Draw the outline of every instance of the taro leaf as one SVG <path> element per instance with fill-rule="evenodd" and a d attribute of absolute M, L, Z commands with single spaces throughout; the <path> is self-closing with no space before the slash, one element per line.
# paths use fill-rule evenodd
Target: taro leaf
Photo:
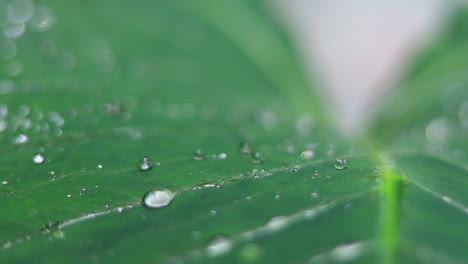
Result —
<path fill-rule="evenodd" d="M 356 144 L 341 140 L 327 120 L 318 95 L 304 76 L 300 60 L 269 5 L 258 1 L 118 1 L 57 2 L 34 2 L 35 11 L 47 9 L 56 21 L 49 30 L 37 31 L 38 24 L 28 22 L 24 36 L 2 46 L 16 45 L 16 56 L 5 59 L 1 85 L 0 161 L 2 209 L 0 213 L 0 263 L 328 263 L 343 262 L 366 263 L 462 263 L 467 260 L 466 211 L 468 183 L 462 157 L 450 162 L 426 150 L 426 140 L 403 142 L 406 129 L 396 130 L 394 121 L 382 117 L 384 132 Z M 140 203 L 150 190 L 168 190 L 175 194 L 173 201 L 165 208 L 150 209 Z M 137 167 L 142 157 L 152 158 L 153 168 L 143 172 Z M 414 75 L 439 67 L 436 62 L 428 60 Z M 37 165 L 32 160 L 37 153 L 43 153 L 46 162 Z M 417 87 L 423 80 L 409 77 L 410 87 Z M 368 148 L 374 137 L 379 149 Z M 420 122 L 417 114 L 405 124 Z M 431 109 L 431 99 L 420 105 Z M 242 151 L 241 142 L 249 145 Z"/>

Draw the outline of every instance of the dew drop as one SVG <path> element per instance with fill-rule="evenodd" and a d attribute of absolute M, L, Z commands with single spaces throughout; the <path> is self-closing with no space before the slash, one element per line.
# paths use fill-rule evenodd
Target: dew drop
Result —
<path fill-rule="evenodd" d="M 342 158 L 337 158 L 335 161 L 334 167 L 338 170 L 342 170 L 346 168 L 347 167 L 347 163 L 346 159 Z"/>
<path fill-rule="evenodd" d="M 318 198 L 319 197 L 319 193 L 315 192 L 313 192 L 309 195 L 314 198 Z"/>
<path fill-rule="evenodd" d="M 222 153 L 218 155 L 218 158 L 221 159 L 226 159 L 227 158 L 227 154 L 226 153 Z"/>
<path fill-rule="evenodd" d="M 72 196 L 72 194 L 67 194 L 66 196 L 67 198 L 71 198 Z"/>
<path fill-rule="evenodd" d="M 250 155 L 252 152 L 252 146 L 249 142 L 245 141 L 243 141 L 240 145 L 240 153 L 243 154 Z"/>
<path fill-rule="evenodd" d="M 27 136 L 23 134 L 19 134 L 16 138 L 13 139 L 13 143 L 16 144 L 23 144 L 27 142 L 28 141 L 28 137 Z"/>
<path fill-rule="evenodd" d="M 97 165 L 97 169 L 102 169 L 103 167 L 103 165 L 104 164 L 100 163 Z M 140 167 L 141 169 L 141 164 Z"/>
<path fill-rule="evenodd" d="M 217 257 L 223 255 L 227 253 L 231 250 L 232 246 L 232 244 L 230 240 L 225 237 L 221 236 L 218 236 L 211 239 L 206 249 L 206 254 L 210 257 Z"/>
<path fill-rule="evenodd" d="M 203 150 L 199 149 L 196 149 L 193 154 L 192 157 L 195 160 L 204 160 L 205 158 L 205 156 Z"/>
<path fill-rule="evenodd" d="M 254 152 L 251 156 L 251 161 L 254 163 L 261 163 L 265 161 L 265 158 L 263 154 L 259 152 Z"/>
<path fill-rule="evenodd" d="M 139 165 L 139 169 L 142 171 L 148 171 L 152 169 L 153 165 L 153 164 L 150 158 L 147 157 L 143 157 L 140 161 Z"/>
<path fill-rule="evenodd" d="M 35 164 L 41 164 L 45 162 L 45 157 L 42 153 L 38 153 L 32 157 L 34 158 L 32 159 Z"/>
<path fill-rule="evenodd" d="M 210 215 L 215 216 L 219 213 L 215 210 L 210 210 Z"/>
<path fill-rule="evenodd" d="M 303 151 L 300 155 L 301 158 L 304 159 L 309 159 L 313 157 L 314 157 L 315 154 L 314 151 L 310 150 L 305 150 L 307 151 Z"/>
<path fill-rule="evenodd" d="M 166 207 L 173 199 L 175 195 L 171 191 L 167 190 L 155 190 L 146 194 L 143 200 L 143 204 L 148 208 L 159 208 Z"/>
<path fill-rule="evenodd" d="M 55 22 L 55 18 L 48 8 L 41 6 L 37 6 L 34 11 L 34 13 L 28 23 L 29 28 L 35 31 L 45 31 L 49 29 Z"/>
<path fill-rule="evenodd" d="M 9 183 L 8 180 L 3 180 L 2 183 L 3 185 L 7 185 Z"/>
<path fill-rule="evenodd" d="M 281 198 L 279 194 L 277 194 L 274 196 L 275 200 L 280 200 L 280 198 Z"/>

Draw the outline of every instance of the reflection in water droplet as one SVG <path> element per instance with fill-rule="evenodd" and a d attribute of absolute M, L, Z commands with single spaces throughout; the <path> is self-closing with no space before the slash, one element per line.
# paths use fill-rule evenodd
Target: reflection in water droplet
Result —
<path fill-rule="evenodd" d="M 314 151 L 310 150 L 305 150 L 307 151 L 303 151 L 300 156 L 300 157 L 304 159 L 308 159 L 312 158 L 315 154 Z"/>
<path fill-rule="evenodd" d="M 193 154 L 192 157 L 195 160 L 204 160 L 205 156 L 204 158 L 204 154 L 203 150 L 199 149 L 196 149 Z"/>
<path fill-rule="evenodd" d="M 148 171 L 152 169 L 153 165 L 153 164 L 150 158 L 147 157 L 143 157 L 140 161 L 139 165 L 139 169 L 142 171 Z"/>
<path fill-rule="evenodd" d="M 41 164 L 45 162 L 45 158 L 43 154 L 42 153 L 38 153 L 32 157 L 34 158 L 32 159 L 35 164 Z"/>
<path fill-rule="evenodd" d="M 206 254 L 210 257 L 217 257 L 223 255 L 227 253 L 231 250 L 232 246 L 232 244 L 230 240 L 222 236 L 217 236 L 210 241 L 209 244 L 206 249 Z"/>
<path fill-rule="evenodd" d="M 265 158 L 263 154 L 259 152 L 254 152 L 251 156 L 251 161 L 254 163 L 261 163 L 265 161 Z"/>
<path fill-rule="evenodd" d="M 210 215 L 215 216 L 219 213 L 215 210 L 210 210 Z"/>
<path fill-rule="evenodd" d="M 347 163 L 346 159 L 342 158 L 337 158 L 335 161 L 335 166 L 334 164 L 335 169 L 339 170 L 343 170 L 344 169 L 347 167 Z"/>
<path fill-rule="evenodd" d="M 29 21 L 28 25 L 31 30 L 36 31 L 45 31 L 51 28 L 51 27 L 55 22 L 55 18 L 52 14 L 50 10 L 48 8 L 41 6 L 37 6 L 34 11 L 33 15 Z"/>
<path fill-rule="evenodd" d="M 166 207 L 173 199 L 175 195 L 171 191 L 167 190 L 155 190 L 146 194 L 143 200 L 143 204 L 148 208 L 159 208 Z"/>
<path fill-rule="evenodd" d="M 28 137 L 27 136 L 23 134 L 19 134 L 15 139 L 14 137 L 13 143 L 16 144 L 23 144 L 27 142 L 28 141 Z"/>
<path fill-rule="evenodd" d="M 23 23 L 19 23 L 21 24 L 12 24 L 7 26 L 3 28 L 4 35 L 9 38 L 19 38 L 25 31 L 25 24 Z"/>
<path fill-rule="evenodd" d="M 309 195 L 314 198 L 318 198 L 319 197 L 319 193 L 315 192 L 313 192 Z"/>
<path fill-rule="evenodd" d="M 252 147 L 250 143 L 246 141 L 245 141 L 240 144 L 240 153 L 243 154 L 250 155 L 252 152 Z"/>

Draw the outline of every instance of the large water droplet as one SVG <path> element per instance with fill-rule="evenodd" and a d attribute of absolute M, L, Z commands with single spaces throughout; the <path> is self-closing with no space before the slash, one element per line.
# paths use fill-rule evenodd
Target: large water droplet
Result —
<path fill-rule="evenodd" d="M 261 163 L 265 161 L 265 158 L 263 154 L 259 152 L 256 152 L 251 155 L 251 161 L 254 163 Z"/>
<path fill-rule="evenodd" d="M 153 165 L 153 164 L 150 158 L 147 157 L 143 157 L 140 161 L 139 165 L 139 169 L 142 171 L 148 171 L 152 169 Z"/>
<path fill-rule="evenodd" d="M 342 170 L 346 168 L 347 167 L 347 163 L 346 159 L 342 158 L 337 158 L 335 161 L 334 167 L 338 170 Z"/>
<path fill-rule="evenodd" d="M 212 239 L 206 249 L 206 254 L 211 257 L 215 257 L 223 255 L 227 253 L 231 250 L 232 246 L 232 244 L 230 240 L 225 237 L 221 236 L 217 236 Z"/>
<path fill-rule="evenodd" d="M 252 146 L 249 142 L 245 141 L 240 144 L 240 150 L 241 154 L 243 154 L 250 155 L 252 152 Z"/>
<path fill-rule="evenodd" d="M 143 200 L 143 203 L 146 207 L 151 208 L 159 208 L 166 207 L 173 199 L 175 195 L 171 191 L 167 190 L 155 190 L 146 194 Z"/>
<path fill-rule="evenodd" d="M 32 157 L 34 158 L 32 159 L 35 164 L 41 164 L 45 162 L 45 157 L 42 153 L 38 153 Z"/>

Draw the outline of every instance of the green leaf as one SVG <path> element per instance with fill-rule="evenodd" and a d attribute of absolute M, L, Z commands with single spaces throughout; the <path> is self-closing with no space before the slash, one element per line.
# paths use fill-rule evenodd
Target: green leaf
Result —
<path fill-rule="evenodd" d="M 446 114 L 436 103 L 439 89 L 435 86 L 420 104 L 413 104 L 436 72 L 443 70 L 448 74 L 440 80 L 453 81 L 451 74 L 464 64 L 458 56 L 465 48 L 448 49 L 460 31 L 449 32 L 441 45 L 427 52 L 427 58 L 448 58 L 422 60 L 408 78 L 407 84 L 381 112 L 372 134 L 362 142 L 349 142 L 336 133 L 323 108 L 321 95 L 307 79 L 300 59 L 271 6 L 259 1 L 132 1 L 66 2 L 57 0 L 34 4 L 35 12 L 45 6 L 56 21 L 48 31 L 34 31 L 36 24 L 29 23 L 23 36 L 15 40 L 2 39 L 1 50 L 16 44 L 16 54 L 7 58 L 0 74 L 0 131 L 0 196 L 2 200 L 0 215 L 0 263 L 341 263 L 464 263 L 468 258 L 465 225 L 468 216 L 466 130 L 458 120 L 436 122 L 427 134 L 428 122 Z M 175 194 L 167 207 L 154 209 L 144 205 L 144 197 L 155 189 Z M 138 169 L 142 157 L 150 157 L 153 168 L 146 171 Z M 32 158 L 40 152 L 46 161 L 37 165 Z M 448 132 L 441 136 L 446 123 L 450 125 Z M 456 21 L 465 21 L 463 13 Z"/>

